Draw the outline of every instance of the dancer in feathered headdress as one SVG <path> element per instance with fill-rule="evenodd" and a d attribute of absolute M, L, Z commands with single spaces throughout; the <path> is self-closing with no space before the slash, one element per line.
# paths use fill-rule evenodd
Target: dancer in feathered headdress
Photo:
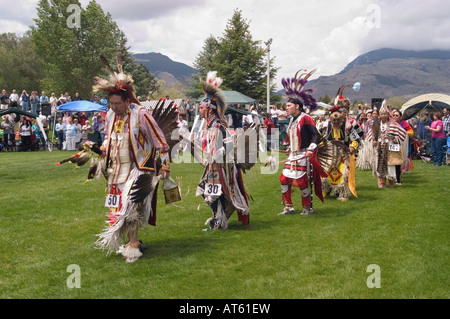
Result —
<path fill-rule="evenodd" d="M 122 62 L 120 56 L 116 57 L 117 68 L 117 72 L 112 69 L 112 68 L 104 56 L 99 56 L 103 64 L 104 64 L 110 75 L 109 79 L 105 79 L 98 76 L 94 77 L 94 84 L 93 88 L 94 92 L 103 91 L 109 94 L 118 92 L 122 91 L 127 92 L 130 97 L 131 102 L 137 105 L 141 104 L 137 100 L 135 94 L 134 81 L 131 75 L 124 73 L 123 68 Z"/>
<path fill-rule="evenodd" d="M 209 71 L 207 74 L 206 80 L 201 79 L 200 82 L 204 91 L 205 95 L 204 99 L 199 104 L 208 109 L 212 110 L 211 114 L 212 113 L 216 114 L 220 119 L 226 122 L 225 116 L 226 108 L 226 103 L 225 98 L 222 91 L 219 87 L 223 83 L 223 79 L 217 76 L 217 71 Z"/>
<path fill-rule="evenodd" d="M 324 140 L 329 141 L 334 141 L 334 145 L 338 147 L 333 152 L 332 160 L 327 162 L 324 167 L 328 174 L 327 178 L 322 179 L 323 190 L 326 195 L 334 191 L 338 200 L 347 201 L 351 192 L 357 198 L 355 182 L 356 162 L 356 153 L 361 143 L 363 135 L 363 131 L 356 120 L 347 117 L 351 101 L 343 96 L 344 89 L 351 85 L 347 84 L 340 87 L 334 100 L 334 105 L 329 111 L 330 115 L 328 125 L 323 131 Z M 359 91 L 359 85 L 355 84 L 353 88 L 357 87 Z"/>
<path fill-rule="evenodd" d="M 206 124 L 202 128 L 201 135 L 197 142 L 196 146 L 200 149 L 204 157 L 198 160 L 204 165 L 205 169 L 197 189 L 196 196 L 203 196 L 205 202 L 211 209 L 213 216 L 206 221 L 205 225 L 209 225 L 206 230 L 220 228 L 225 230 L 228 226 L 228 219 L 234 211 L 237 211 L 239 221 L 246 225 L 249 223 L 249 209 L 248 196 L 245 189 L 242 177 L 242 170 L 241 166 L 235 163 L 234 154 L 234 138 L 237 136 L 231 136 L 228 128 L 228 124 L 224 116 L 226 109 L 226 102 L 219 86 L 222 84 L 222 79 L 217 76 L 217 71 L 208 72 L 206 80 L 201 81 L 205 94 L 205 98 L 200 102 L 199 109 L 200 115 Z"/>
<path fill-rule="evenodd" d="M 127 262 L 133 262 L 142 256 L 145 247 L 138 237 L 138 230 L 147 224 L 156 225 L 156 190 L 160 180 L 170 181 L 169 148 L 163 129 L 159 126 L 157 120 L 136 100 L 132 76 L 124 73 L 121 58 L 117 58 L 117 72 L 112 69 L 106 59 L 101 58 L 110 74 L 109 79 L 95 78 L 94 91 L 103 91 L 109 94 L 110 109 L 106 115 L 105 134 L 105 139 L 101 149 L 103 171 L 107 173 L 108 194 L 105 206 L 109 207 L 109 226 L 99 236 L 97 243 L 99 247 L 122 254 Z M 176 123 L 177 115 L 170 104 L 168 111 L 155 110 L 154 114 L 164 114 L 164 121 Z M 119 247 L 121 239 L 126 235 L 129 241 L 124 245 Z"/>
<path fill-rule="evenodd" d="M 298 71 L 293 78 L 282 79 L 282 85 L 285 90 L 285 94 L 291 101 L 298 102 L 294 100 L 302 101 L 302 108 L 307 107 L 310 113 L 317 109 L 317 103 L 314 97 L 312 96 L 313 90 L 304 88 L 307 83 L 309 78 L 317 69 L 313 69 L 312 71 L 308 72 L 302 69 Z M 300 71 L 305 73 L 301 73 L 299 76 Z"/>
<path fill-rule="evenodd" d="M 406 139 L 407 135 L 406 131 L 394 120 L 390 118 L 389 109 L 386 99 L 384 100 L 379 111 L 379 118 L 375 120 L 367 137 L 368 141 L 374 145 L 376 150 L 372 166 L 374 175 L 376 175 L 378 179 L 378 187 L 383 189 L 386 185 L 386 179 L 388 179 L 389 187 L 395 187 L 396 177 L 395 165 L 403 165 L 403 156 L 401 146 L 402 142 Z"/>
<path fill-rule="evenodd" d="M 314 120 L 309 115 L 304 112 L 303 107 L 307 106 L 310 112 L 316 109 L 317 105 L 310 89 L 306 90 L 304 87 L 308 79 L 315 71 L 308 72 L 305 70 L 299 77 L 297 72 L 294 78 L 282 79 L 282 84 L 289 99 L 286 104 L 286 108 L 287 114 L 292 116 L 287 131 L 287 136 L 285 144 L 289 146 L 288 150 L 289 156 L 280 177 L 282 196 L 282 200 L 285 206 L 284 210 L 280 215 L 292 214 L 295 213 L 291 197 L 292 192 L 291 187 L 296 185 L 301 190 L 303 210 L 301 214 L 306 215 L 313 213 L 312 202 L 312 189 L 323 202 L 321 183 L 321 176 L 327 176 L 321 167 L 316 156 L 316 150 L 320 140 L 320 135 L 316 128 Z"/>

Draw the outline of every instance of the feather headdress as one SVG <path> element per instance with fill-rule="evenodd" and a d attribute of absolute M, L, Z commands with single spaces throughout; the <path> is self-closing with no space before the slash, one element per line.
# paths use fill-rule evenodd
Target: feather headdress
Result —
<path fill-rule="evenodd" d="M 349 99 L 344 97 L 343 94 L 344 89 L 347 87 L 352 86 L 353 90 L 356 92 L 358 92 L 360 90 L 361 84 L 360 82 L 357 82 L 352 85 L 351 84 L 347 84 L 343 85 L 338 89 L 337 94 L 334 100 L 334 104 L 335 106 L 339 105 L 344 107 L 347 108 L 347 111 L 350 107 L 350 101 Z"/>
<path fill-rule="evenodd" d="M 380 105 L 379 113 L 385 112 L 389 113 L 390 111 L 388 106 L 387 101 L 388 100 L 384 99 L 381 106 Z"/>
<path fill-rule="evenodd" d="M 313 89 L 304 89 L 304 87 L 308 81 L 308 78 L 318 69 L 314 69 L 309 72 L 303 69 L 298 71 L 293 78 L 282 79 L 281 83 L 285 90 L 285 94 L 290 98 L 297 99 L 303 101 L 304 106 L 308 107 L 310 112 L 315 111 L 318 107 L 315 99 L 312 95 Z M 304 73 L 299 74 L 302 70 Z"/>
<path fill-rule="evenodd" d="M 131 75 L 125 74 L 123 70 L 122 60 L 121 60 L 120 56 L 116 56 L 117 68 L 117 72 L 113 70 L 107 60 L 104 56 L 100 56 L 101 61 L 109 72 L 110 76 L 108 80 L 98 76 L 94 77 L 94 83 L 93 90 L 94 92 L 103 91 L 109 93 L 115 93 L 121 91 L 128 91 L 130 95 L 131 101 L 136 104 L 140 104 L 137 100 L 135 96 L 134 81 Z"/>
<path fill-rule="evenodd" d="M 201 84 L 204 92 L 205 93 L 205 97 L 200 103 L 206 107 L 210 107 L 219 111 L 220 115 L 224 116 L 226 109 L 226 105 L 225 98 L 222 91 L 219 87 L 223 83 L 223 79 L 217 76 L 217 71 L 209 71 L 207 74 L 206 80 L 200 79 Z"/>
<path fill-rule="evenodd" d="M 338 88 L 337 94 L 334 100 L 334 105 L 337 106 L 342 106 L 347 107 L 347 103 L 349 108 L 350 101 L 343 96 L 343 92 L 346 87 L 351 86 L 351 84 L 345 84 Z"/>

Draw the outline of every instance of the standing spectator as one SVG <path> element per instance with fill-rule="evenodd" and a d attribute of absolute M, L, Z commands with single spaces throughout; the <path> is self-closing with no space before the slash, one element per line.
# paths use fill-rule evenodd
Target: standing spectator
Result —
<path fill-rule="evenodd" d="M 20 125 L 20 133 L 23 149 L 25 151 L 30 151 L 31 149 L 31 140 L 32 128 L 31 124 L 27 118 L 25 117 L 24 116 Z"/>
<path fill-rule="evenodd" d="M 16 108 L 18 107 L 18 103 L 19 97 L 17 94 L 15 89 L 14 89 L 9 97 L 10 101 L 10 107 L 16 107 Z"/>
<path fill-rule="evenodd" d="M 23 91 L 20 98 L 21 103 L 21 107 L 22 111 L 28 112 L 28 104 L 30 96 L 27 94 L 26 90 L 23 90 Z"/>
<path fill-rule="evenodd" d="M 15 128 L 14 117 L 10 118 L 10 115 L 4 115 L 3 117 L 3 121 L 0 125 L 1 129 L 5 130 L 4 131 L 4 143 L 7 150 L 11 148 L 13 145 L 13 141 L 15 134 Z"/>
<path fill-rule="evenodd" d="M 40 99 L 41 104 L 44 102 L 49 102 L 49 99 L 46 95 L 44 91 L 42 91 Z"/>
<path fill-rule="evenodd" d="M 83 126 L 87 123 L 86 122 L 88 119 L 87 115 L 83 112 L 79 115 L 79 124 L 80 122 L 81 126 Z"/>
<path fill-rule="evenodd" d="M 38 98 L 37 93 L 36 91 L 32 91 L 29 99 L 31 108 L 31 113 L 36 114 L 37 114 L 37 107 L 39 100 L 39 96 Z"/>
<path fill-rule="evenodd" d="M 448 108 L 447 107 L 443 109 L 443 115 L 442 119 L 443 125 L 444 134 L 445 136 L 449 136 L 450 132 L 450 113 Z"/>
<path fill-rule="evenodd" d="M 93 125 L 93 127 L 94 133 L 96 137 L 95 140 L 98 145 L 102 145 L 103 141 L 103 139 L 101 138 L 101 134 L 103 131 L 103 138 L 104 136 L 104 130 L 105 124 L 102 120 L 102 116 L 100 115 L 98 115 L 94 118 L 96 119 Z"/>
<path fill-rule="evenodd" d="M 37 121 L 35 121 L 35 122 L 32 126 L 32 151 L 39 150 L 39 142 L 41 141 L 41 137 L 42 135 L 40 131 L 40 127 Z M 36 146 L 36 147 L 33 146 L 37 145 Z"/>
<path fill-rule="evenodd" d="M 426 140 L 429 142 L 431 139 L 431 135 L 427 129 L 425 127 L 431 125 L 432 121 L 429 117 L 429 113 L 428 112 L 424 112 L 421 116 L 420 114 L 419 120 L 417 123 L 417 136 L 419 140 Z"/>
<path fill-rule="evenodd" d="M 449 108 L 447 107 L 443 109 L 443 111 L 444 115 L 442 119 L 443 125 L 444 135 L 446 139 L 447 149 L 447 154 L 450 154 L 450 115 Z"/>
<path fill-rule="evenodd" d="M 101 118 L 101 123 L 99 127 L 100 139 L 100 143 L 101 141 L 100 145 L 102 145 L 104 141 L 105 137 L 105 118 Z"/>
<path fill-rule="evenodd" d="M 75 101 L 82 100 L 78 92 L 76 92 L 74 98 L 73 96 L 72 101 Z"/>
<path fill-rule="evenodd" d="M 76 141 L 77 131 L 77 127 L 74 123 L 72 118 L 70 117 L 69 116 L 69 121 L 67 125 L 66 126 L 66 149 L 71 151 L 76 150 Z"/>
<path fill-rule="evenodd" d="M 2 109 L 3 110 L 8 108 L 9 102 L 9 96 L 6 91 L 7 90 L 3 89 L 1 94 L 0 95 L 0 109 Z"/>
<path fill-rule="evenodd" d="M 42 124 L 44 132 L 45 132 L 46 138 L 45 138 L 43 134 L 40 134 L 40 137 L 43 148 L 44 151 L 48 149 L 48 144 L 47 146 L 46 137 L 48 141 L 49 135 L 49 126 L 46 119 L 42 119 Z"/>
<path fill-rule="evenodd" d="M 432 115 L 434 120 L 430 125 L 425 127 L 426 130 L 431 131 L 431 150 L 433 162 L 433 166 L 441 166 L 443 159 L 443 153 L 444 155 L 443 149 L 445 138 L 443 129 L 442 116 L 441 112 L 436 112 Z"/>
<path fill-rule="evenodd" d="M 89 134 L 91 131 L 91 127 L 89 123 L 89 120 L 86 120 L 84 125 L 82 125 L 82 133 L 81 142 L 79 142 L 83 145 L 86 141 L 88 141 Z"/>
<path fill-rule="evenodd" d="M 64 115 L 63 119 L 63 123 L 67 126 L 68 125 L 71 118 L 69 112 L 66 112 Z"/>
<path fill-rule="evenodd" d="M 280 111 L 278 110 L 276 105 L 273 105 L 270 111 L 271 115 L 271 119 L 274 125 L 274 127 L 277 127 L 278 123 L 278 118 Z"/>
<path fill-rule="evenodd" d="M 67 102 L 71 102 L 72 101 L 70 95 L 69 97 L 69 93 L 67 92 L 65 92 L 64 97 L 66 101 Z"/>
<path fill-rule="evenodd" d="M 108 103 L 107 99 L 106 97 L 102 97 L 100 101 L 100 104 L 103 106 L 107 107 Z"/>
<path fill-rule="evenodd" d="M 73 118 L 74 124 L 77 128 L 77 132 L 75 142 L 76 148 L 78 148 L 81 141 L 82 133 L 82 127 L 80 123 L 79 125 L 79 121 L 78 118 L 75 117 Z"/>
<path fill-rule="evenodd" d="M 55 93 L 51 93 L 51 97 L 50 97 L 49 101 L 51 105 L 52 110 L 52 114 L 54 111 L 56 114 L 56 110 L 58 99 L 55 95 Z"/>
<path fill-rule="evenodd" d="M 58 118 L 58 122 L 55 127 L 55 131 L 57 135 L 58 141 L 59 139 L 59 144 L 58 148 L 59 150 L 63 150 L 64 134 L 66 129 L 65 125 L 62 121 L 62 118 Z"/>

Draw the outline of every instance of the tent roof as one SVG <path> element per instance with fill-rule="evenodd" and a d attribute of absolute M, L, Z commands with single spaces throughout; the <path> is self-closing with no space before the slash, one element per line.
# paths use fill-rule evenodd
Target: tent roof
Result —
<path fill-rule="evenodd" d="M 38 116 L 34 114 L 29 112 L 23 111 L 17 108 L 13 107 L 5 110 L 0 111 L 0 116 L 1 116 L 12 113 L 18 114 L 35 118 Z"/>
<path fill-rule="evenodd" d="M 61 106 L 57 107 L 57 110 L 61 112 L 99 112 L 108 111 L 108 108 L 104 105 L 99 104 L 95 103 L 85 100 L 80 100 L 78 101 L 74 101 L 63 104 Z"/>
<path fill-rule="evenodd" d="M 226 103 L 229 104 L 252 104 L 256 102 L 256 100 L 237 91 L 227 91 L 223 90 L 222 93 L 224 94 Z M 201 96 L 203 97 L 199 97 L 196 101 L 199 102 L 205 97 Z"/>
<path fill-rule="evenodd" d="M 412 117 L 424 109 L 434 110 L 442 112 L 444 107 L 450 107 L 450 96 L 445 94 L 437 93 L 431 93 L 427 94 L 424 94 L 411 99 L 402 105 L 401 111 L 403 114 L 402 119 L 408 119 Z"/>

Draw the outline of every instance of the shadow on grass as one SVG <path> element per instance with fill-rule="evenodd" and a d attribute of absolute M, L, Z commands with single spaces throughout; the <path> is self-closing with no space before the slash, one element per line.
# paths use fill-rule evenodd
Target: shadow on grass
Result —
<path fill-rule="evenodd" d="M 208 238 L 187 238 L 168 239 L 148 242 L 144 240 L 144 244 L 148 247 L 141 258 L 142 259 L 165 258 L 170 257 L 185 257 L 194 254 L 196 254 L 201 251 L 213 251 L 216 245 L 214 244 L 220 239 L 212 238 Z"/>

